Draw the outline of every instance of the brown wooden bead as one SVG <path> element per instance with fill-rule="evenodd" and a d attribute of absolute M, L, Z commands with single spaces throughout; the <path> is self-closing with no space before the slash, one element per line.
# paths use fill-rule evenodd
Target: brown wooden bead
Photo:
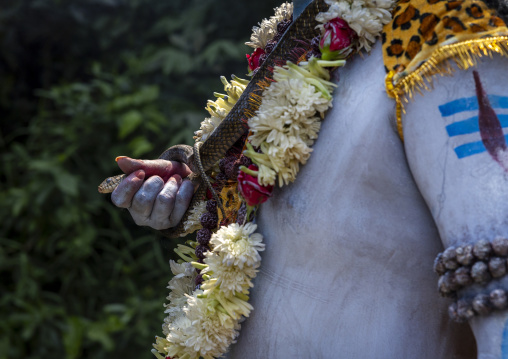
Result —
<path fill-rule="evenodd" d="M 492 308 L 489 295 L 485 294 L 477 294 L 473 300 L 472 305 L 474 311 L 480 315 L 486 315 L 492 312 Z"/>
<path fill-rule="evenodd" d="M 496 289 L 491 292 L 489 296 L 490 301 L 494 307 L 494 308 L 499 309 L 505 309 L 508 305 L 506 293 L 504 290 L 500 289 Z"/>
<path fill-rule="evenodd" d="M 498 256 L 507 256 L 508 254 L 508 238 L 496 237 L 492 242 L 491 244 L 494 254 Z"/>
<path fill-rule="evenodd" d="M 468 265 L 472 264 L 474 260 L 473 249 L 473 245 L 469 244 L 469 245 L 462 246 L 457 248 L 456 251 L 457 258 L 457 262 L 463 265 Z"/>
<path fill-rule="evenodd" d="M 505 275 L 506 273 L 506 259 L 498 257 L 495 257 L 491 258 L 488 265 L 489 267 L 490 274 L 491 274 L 493 278 L 499 278 Z"/>
<path fill-rule="evenodd" d="M 488 282 L 491 278 L 491 276 L 488 270 L 488 266 L 485 262 L 479 261 L 474 264 L 471 269 L 471 277 L 473 278 L 474 282 L 482 284 Z"/>
<path fill-rule="evenodd" d="M 443 254 L 441 253 L 439 253 L 435 259 L 434 262 L 434 270 L 437 274 L 442 275 L 446 272 L 446 268 L 443 261 Z"/>
<path fill-rule="evenodd" d="M 482 260 L 487 259 L 489 258 L 492 252 L 492 249 L 490 243 L 486 240 L 481 240 L 477 242 L 476 242 L 473 247 L 473 253 L 477 258 Z"/>
<path fill-rule="evenodd" d="M 454 270 L 455 269 L 459 266 L 456 260 L 456 252 L 454 247 L 449 247 L 443 252 L 442 256 L 443 262 L 446 268 L 450 270 Z"/>
<path fill-rule="evenodd" d="M 458 316 L 466 320 L 473 318 L 475 313 L 474 312 L 472 306 L 465 300 L 459 300 L 457 303 L 457 312 Z"/>
<path fill-rule="evenodd" d="M 455 279 L 458 285 L 462 287 L 469 285 L 473 283 L 473 280 L 471 276 L 470 269 L 469 267 L 464 266 L 457 269 L 454 274 L 455 275 Z"/>
<path fill-rule="evenodd" d="M 454 292 L 460 288 L 460 287 L 456 282 L 454 274 L 451 272 L 446 272 L 444 275 L 440 276 L 439 280 L 438 281 L 438 288 L 440 292 L 443 296 L 451 296 Z"/>
<path fill-rule="evenodd" d="M 453 321 L 458 322 L 463 322 L 466 320 L 458 315 L 458 308 L 457 303 L 453 302 L 455 303 L 450 304 L 448 311 L 449 316 Z"/>

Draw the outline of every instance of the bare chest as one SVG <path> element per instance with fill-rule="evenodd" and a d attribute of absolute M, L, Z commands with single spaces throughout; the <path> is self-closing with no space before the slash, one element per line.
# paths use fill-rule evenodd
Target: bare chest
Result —
<path fill-rule="evenodd" d="M 376 47 L 370 57 L 356 59 L 339 72 L 339 85 L 334 94 L 334 105 L 325 118 L 311 158 L 301 170 L 295 183 L 276 191 L 273 198 L 262 206 L 258 222 L 260 231 L 265 237 L 266 249 L 252 295 L 253 313 L 244 324 L 239 341 L 233 348 L 229 358 L 288 357 L 328 358 L 340 351 L 347 357 L 377 358 L 384 357 L 418 357 L 410 353 L 416 348 L 425 357 L 442 357 L 436 353 L 429 353 L 427 348 L 444 353 L 449 349 L 435 347 L 441 333 L 435 329 L 448 320 L 437 311 L 431 314 L 421 308 L 446 306 L 435 293 L 436 278 L 432 272 L 432 261 L 441 248 L 434 224 L 408 170 L 402 144 L 392 125 L 394 105 L 384 91 L 384 76 L 380 47 Z M 388 345 L 395 337 L 399 342 L 397 349 Z"/>

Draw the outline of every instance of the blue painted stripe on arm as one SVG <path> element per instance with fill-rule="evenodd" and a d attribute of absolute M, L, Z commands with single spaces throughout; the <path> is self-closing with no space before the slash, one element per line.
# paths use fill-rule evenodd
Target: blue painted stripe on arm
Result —
<path fill-rule="evenodd" d="M 494 103 L 493 102 L 497 101 L 497 106 L 500 108 L 504 108 L 502 109 L 508 108 L 508 97 L 505 97 L 494 95 L 490 96 L 489 95 L 489 100 L 492 96 L 492 98 L 491 102 Z"/>
<path fill-rule="evenodd" d="M 505 326 L 503 332 L 501 347 L 501 355 L 502 359 L 508 359 L 508 320 L 506 323 L 505 321 Z"/>
<path fill-rule="evenodd" d="M 465 120 L 456 122 L 451 124 L 446 127 L 447 132 L 450 137 L 478 132 L 479 132 L 478 116 L 474 116 Z M 497 115 L 500 122 L 502 128 L 508 127 L 508 115 L 501 114 Z"/>
<path fill-rule="evenodd" d="M 438 107 L 441 113 L 442 117 L 446 117 L 460 112 L 474 110 L 478 110 L 478 104 L 476 96 L 472 97 L 466 98 L 461 98 L 447 103 Z"/>
<path fill-rule="evenodd" d="M 446 126 L 446 131 L 450 137 L 477 132 L 479 131 L 478 115 L 465 120 L 456 122 Z"/>
<path fill-rule="evenodd" d="M 438 107 L 441 113 L 442 117 L 450 116 L 460 112 L 478 110 L 478 104 L 476 96 L 466 98 L 461 98 L 447 103 L 439 106 Z M 508 109 L 508 97 L 495 95 L 488 95 L 489 100 L 492 108 L 499 108 Z"/>
<path fill-rule="evenodd" d="M 482 141 L 475 141 L 477 142 L 472 142 L 468 143 L 458 146 L 454 149 L 456 154 L 459 159 L 480 153 L 484 152 L 487 150 L 484 146 Z M 505 137 L 505 141 L 508 141 L 508 134 L 503 137 Z"/>
<path fill-rule="evenodd" d="M 478 142 L 473 142 L 462 145 L 459 146 L 455 148 L 455 154 L 456 152 L 458 158 L 460 159 L 466 157 L 476 154 L 481 153 L 486 151 L 482 141 L 476 141 Z"/>

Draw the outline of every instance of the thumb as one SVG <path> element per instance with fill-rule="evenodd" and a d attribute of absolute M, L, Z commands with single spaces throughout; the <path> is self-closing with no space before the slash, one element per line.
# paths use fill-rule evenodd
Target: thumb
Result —
<path fill-rule="evenodd" d="M 141 169 L 145 172 L 147 178 L 154 175 L 160 176 L 165 182 L 172 176 L 176 174 L 184 178 L 192 173 L 188 167 L 185 164 L 174 161 L 169 161 L 160 159 L 154 160 L 144 160 L 134 159 L 124 156 L 118 156 L 116 160 L 120 168 L 124 173 L 128 174 Z"/>

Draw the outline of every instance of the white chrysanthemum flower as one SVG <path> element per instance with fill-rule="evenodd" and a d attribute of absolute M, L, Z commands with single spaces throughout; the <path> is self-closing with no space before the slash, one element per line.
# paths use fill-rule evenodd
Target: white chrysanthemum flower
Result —
<path fill-rule="evenodd" d="M 257 24 L 260 26 L 254 26 L 252 29 L 253 32 L 250 39 L 251 41 L 244 44 L 255 49 L 260 48 L 264 49 L 267 43 L 273 38 L 274 38 L 277 33 L 277 24 L 275 20 L 269 19 L 265 19 L 260 23 Z"/>
<path fill-rule="evenodd" d="M 220 304 L 216 300 L 207 298 L 198 298 L 196 292 L 192 297 L 188 297 L 188 305 L 184 309 L 187 319 L 193 324 L 186 329 L 186 337 L 185 346 L 201 356 L 205 359 L 211 359 L 222 356 L 226 352 L 228 348 L 235 340 L 238 335 L 240 327 L 239 323 L 227 314 L 215 309 L 215 307 Z"/>
<path fill-rule="evenodd" d="M 229 266 L 233 265 L 238 266 L 241 270 L 244 266 L 255 267 L 259 264 L 261 258 L 258 252 L 264 250 L 265 246 L 262 242 L 263 236 L 258 233 L 254 233 L 258 225 L 252 223 L 248 223 L 242 226 L 234 223 L 225 227 L 221 227 L 212 237 L 210 241 L 214 251 L 221 257 L 224 263 Z"/>
<path fill-rule="evenodd" d="M 178 263 L 172 260 L 169 261 L 171 272 L 176 276 L 181 275 L 188 276 L 192 276 L 194 273 L 194 269 L 190 263 Z"/>
<path fill-rule="evenodd" d="M 300 137 L 306 142 L 312 139 L 316 139 L 319 126 L 320 118 L 315 116 L 316 112 L 324 113 L 331 105 L 331 101 L 321 97 L 321 93 L 316 91 L 315 87 L 299 79 L 290 79 L 272 83 L 263 93 L 263 100 L 257 114 L 248 121 L 249 127 L 252 132 L 250 139 L 251 143 L 255 146 L 259 146 L 264 142 L 272 143 L 273 145 L 282 147 L 285 151 L 290 144 L 290 137 Z"/>
<path fill-rule="evenodd" d="M 299 139 L 300 143 L 295 145 L 297 156 L 290 151 L 294 148 L 290 148 L 286 151 L 279 147 L 264 143 L 261 146 L 262 151 L 272 155 L 265 155 L 269 160 L 269 165 L 259 165 L 258 181 L 262 186 L 273 185 L 276 177 L 278 178 L 279 187 L 294 181 L 299 170 L 300 161 L 303 165 L 307 161 L 310 156 L 312 149 Z"/>
<path fill-rule="evenodd" d="M 201 286 L 202 289 L 206 291 L 218 287 L 225 296 L 233 296 L 237 293 L 241 293 L 253 286 L 251 279 L 255 277 L 257 272 L 256 269 L 259 263 L 253 267 L 246 266 L 241 269 L 236 266 L 230 266 L 225 263 L 222 256 L 214 252 L 206 252 L 205 264 L 209 266 L 201 272 L 205 274 L 209 272 L 213 272 L 213 278 L 204 282 Z"/>
<path fill-rule="evenodd" d="M 184 230 L 186 234 L 191 233 L 202 228 L 200 220 L 201 215 L 206 211 L 206 201 L 199 201 L 191 210 L 190 208 L 190 213 L 187 219 L 184 223 Z"/>
<path fill-rule="evenodd" d="M 279 22 L 286 20 L 288 20 L 292 18 L 293 10 L 293 3 L 291 2 L 286 2 L 281 5 L 277 8 L 275 10 L 275 14 L 273 17 Z"/>
<path fill-rule="evenodd" d="M 174 320 L 169 326 L 169 332 L 166 339 L 169 344 L 167 348 L 167 355 L 171 357 L 178 358 L 185 356 L 190 359 L 199 359 L 200 356 L 198 352 L 189 347 L 186 343 L 192 335 L 193 322 L 184 314 Z M 185 305 L 184 310 L 186 311 L 189 305 Z"/>
<path fill-rule="evenodd" d="M 291 71 L 276 67 L 274 79 L 276 77 L 280 80 L 271 84 L 263 93 L 263 99 L 258 111 L 248 122 L 251 133 L 249 140 L 252 145 L 261 148 L 262 154 L 250 154 L 251 159 L 259 166 L 258 179 L 261 185 L 274 185 L 276 175 L 280 186 L 290 183 L 296 178 L 300 164 L 305 164 L 312 151 L 311 147 L 317 138 L 321 123 L 321 118 L 315 114 L 325 112 L 332 104 L 331 100 L 326 99 L 314 86 L 298 78 L 291 78 Z"/>
<path fill-rule="evenodd" d="M 270 40 L 274 38 L 277 33 L 277 24 L 282 21 L 291 19 L 293 11 L 293 4 L 286 2 L 279 7 L 275 9 L 275 15 L 267 19 L 263 19 L 259 26 L 254 26 L 252 30 L 253 32 L 251 36 L 250 42 L 246 42 L 245 44 L 255 49 L 260 48 L 264 49 L 266 45 Z"/>
<path fill-rule="evenodd" d="M 162 326 L 163 334 L 168 335 L 169 331 L 168 327 L 177 317 L 181 316 L 183 312 L 183 308 L 186 304 L 187 299 L 186 296 L 192 293 L 195 287 L 195 281 L 196 273 L 193 266 L 189 263 L 185 263 L 179 264 L 173 261 L 170 261 L 171 270 L 174 276 L 169 282 L 167 288 L 171 290 L 167 298 L 169 304 L 164 304 L 165 309 L 164 313 L 168 314 L 167 315 Z"/>
<path fill-rule="evenodd" d="M 335 18 L 339 17 L 346 21 L 351 28 L 356 32 L 359 38 L 359 45 L 358 50 L 364 48 L 369 52 L 376 38 L 381 34 L 383 26 L 391 21 L 391 9 L 395 6 L 396 0 L 324 0 L 330 6 L 328 10 L 317 15 L 316 20 L 324 24 Z M 323 25 L 318 26 L 323 30 Z"/>

